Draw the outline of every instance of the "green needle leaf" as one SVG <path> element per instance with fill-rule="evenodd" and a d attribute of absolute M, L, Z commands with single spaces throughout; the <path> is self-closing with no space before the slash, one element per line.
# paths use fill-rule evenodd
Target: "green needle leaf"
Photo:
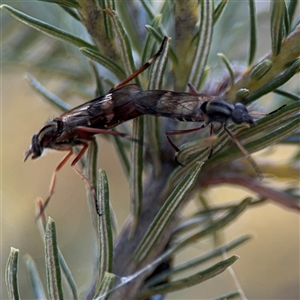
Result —
<path fill-rule="evenodd" d="M 42 283 L 41 279 L 38 273 L 35 263 L 32 258 L 29 254 L 26 254 L 24 258 L 25 260 L 26 266 L 29 273 L 30 279 L 31 284 L 34 296 L 34 299 L 46 299 L 46 297 Z"/>
<path fill-rule="evenodd" d="M 189 191 L 194 185 L 200 171 L 203 163 L 197 162 L 194 166 L 185 176 L 178 184 L 174 190 L 168 198 L 151 224 L 148 230 L 135 253 L 135 259 L 140 262 L 146 258 L 162 234 L 176 212 Z"/>
<path fill-rule="evenodd" d="M 54 220 L 49 217 L 46 227 L 45 236 L 45 250 L 46 260 L 47 282 L 48 292 L 50 299 L 57 300 L 62 300 L 64 299 L 63 295 L 60 266 L 59 259 L 59 253 L 57 243 L 56 234 L 56 230 Z"/>
<path fill-rule="evenodd" d="M 196 258 L 181 264 L 174 267 L 169 270 L 161 272 L 156 276 L 148 281 L 147 282 L 145 287 L 148 287 L 156 285 L 170 277 L 180 273 L 184 272 L 202 264 L 207 262 L 208 261 L 221 255 L 225 252 L 227 252 L 235 248 L 249 240 L 252 237 L 249 235 L 245 235 L 223 246 L 216 248 L 211 251 L 200 256 Z"/>
<path fill-rule="evenodd" d="M 216 24 L 218 20 L 219 20 L 223 13 L 227 5 L 228 1 L 229 0 L 221 0 L 217 6 L 214 11 L 214 24 Z"/>
<path fill-rule="evenodd" d="M 11 247 L 11 248 L 8 260 L 6 265 L 5 278 L 6 285 L 9 298 L 9 299 L 13 299 L 16 300 L 20 299 L 19 295 L 18 286 L 18 280 L 17 276 L 18 268 L 18 264 L 19 250 L 15 248 Z"/>
<path fill-rule="evenodd" d="M 85 55 L 91 59 L 97 62 L 109 70 L 116 76 L 121 80 L 122 80 L 126 77 L 125 72 L 119 65 L 109 58 L 108 57 L 101 54 L 96 50 L 89 48 L 80 48 L 79 50 Z"/>
<path fill-rule="evenodd" d="M 159 294 L 165 294 L 173 292 L 187 288 L 203 282 L 218 275 L 223 272 L 235 262 L 239 257 L 235 255 L 231 257 L 218 263 L 207 269 L 185 278 L 175 281 L 169 283 L 163 284 L 149 288 L 138 295 L 135 299 L 140 300 L 151 297 L 151 296 Z"/>
<path fill-rule="evenodd" d="M 279 54 L 281 50 L 281 46 L 284 35 L 285 26 L 284 25 L 284 20 L 286 13 L 286 8 L 284 0 L 277 0 L 272 2 L 271 24 L 271 29 L 272 51 L 274 56 L 275 56 Z"/>
<path fill-rule="evenodd" d="M 109 17 L 111 21 L 119 48 L 119 49 L 127 76 L 130 76 L 133 72 L 135 70 L 134 61 L 132 53 L 132 49 L 131 44 L 126 31 L 125 30 L 123 25 L 116 12 L 106 7 L 105 11 L 106 13 Z M 139 81 L 137 77 L 135 79 L 137 84 L 139 84 Z"/>
<path fill-rule="evenodd" d="M 116 277 L 114 274 L 106 272 L 104 275 L 104 276 L 99 289 L 99 293 L 95 299 L 108 300 L 110 295 L 110 293 L 113 289 Z"/>
<path fill-rule="evenodd" d="M 25 75 L 25 79 L 35 91 L 43 97 L 51 104 L 57 108 L 61 111 L 65 112 L 70 110 L 71 108 L 71 106 L 52 93 L 47 90 L 35 77 L 28 73 Z"/>
<path fill-rule="evenodd" d="M 53 3 L 59 4 L 63 6 L 67 6 L 77 8 L 79 7 L 79 5 L 76 0 L 40 0 L 38 1 Z"/>
<path fill-rule="evenodd" d="M 194 59 L 188 81 L 191 83 L 198 89 L 201 82 L 202 75 L 203 75 L 210 48 L 213 31 L 213 16 L 214 12 L 213 7 L 213 2 L 208 0 L 202 0 L 201 3 L 201 8 L 200 27 L 198 43 Z"/>
<path fill-rule="evenodd" d="M 250 47 L 249 51 L 248 66 L 251 66 L 253 62 L 255 57 L 256 50 L 257 44 L 256 46 L 257 36 L 256 30 L 257 24 L 256 26 L 255 9 L 255 1 L 253 0 L 249 0 L 249 4 L 250 20 L 250 38 L 249 47 Z"/>
<path fill-rule="evenodd" d="M 104 278 L 106 272 L 111 272 L 113 259 L 113 237 L 111 219 L 111 211 L 109 197 L 109 189 L 107 176 L 104 170 L 99 170 L 98 199 L 98 208 L 102 214 L 101 216 L 97 216 L 98 222 L 97 234 L 99 239 L 99 260 L 97 269 L 98 269 L 97 279 L 99 287 L 98 288 L 98 292 L 96 292 L 96 296 L 97 295 L 101 294 L 101 289 L 102 283 L 101 283 Z"/>
<path fill-rule="evenodd" d="M 143 185 L 142 183 L 143 161 L 143 142 L 144 124 L 144 120 L 143 116 L 133 120 L 132 133 L 133 138 L 138 142 L 132 142 L 131 153 L 131 159 L 132 163 L 130 171 L 130 181 L 131 209 L 131 213 L 133 217 L 133 221 L 132 230 L 134 230 L 139 218 L 142 206 Z"/>
<path fill-rule="evenodd" d="M 95 49 L 95 46 L 94 46 L 83 40 L 65 31 L 47 23 L 39 20 L 28 15 L 7 5 L 1 5 L 1 8 L 7 11 L 14 17 L 25 24 L 45 34 L 58 39 L 69 43 L 74 45 L 78 47 L 83 47 Z"/>

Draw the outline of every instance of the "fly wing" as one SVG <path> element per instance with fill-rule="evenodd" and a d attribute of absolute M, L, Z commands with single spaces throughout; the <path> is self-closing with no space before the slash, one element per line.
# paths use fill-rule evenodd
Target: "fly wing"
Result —
<path fill-rule="evenodd" d="M 135 108 L 133 102 L 135 95 L 141 91 L 141 88 L 133 84 L 124 86 L 112 92 L 99 97 L 78 106 L 60 116 L 66 124 L 72 127 L 81 126 L 96 128 L 111 128 L 140 114 L 139 112 L 135 112 Z"/>
<path fill-rule="evenodd" d="M 210 101 L 213 96 L 198 95 L 194 95 L 190 93 L 185 93 L 168 91 L 160 90 L 154 90 L 152 91 L 143 91 L 138 94 L 135 99 L 135 106 L 141 113 L 167 117 L 175 119 L 182 121 L 189 121 L 200 122 L 204 120 L 204 116 L 200 106 L 206 101 Z"/>

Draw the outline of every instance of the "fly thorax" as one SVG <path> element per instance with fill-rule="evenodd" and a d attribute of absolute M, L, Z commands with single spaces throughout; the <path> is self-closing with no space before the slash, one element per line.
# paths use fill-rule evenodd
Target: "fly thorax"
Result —
<path fill-rule="evenodd" d="M 226 101 L 221 99 L 217 99 L 215 100 L 208 101 L 204 102 L 201 106 L 201 109 L 206 116 L 207 122 L 208 123 L 216 122 L 219 123 L 225 123 L 231 116 L 234 106 Z"/>

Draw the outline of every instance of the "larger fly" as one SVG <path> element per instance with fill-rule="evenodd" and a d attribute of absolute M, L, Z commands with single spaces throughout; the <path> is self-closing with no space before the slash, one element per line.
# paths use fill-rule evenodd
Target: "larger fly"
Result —
<path fill-rule="evenodd" d="M 169 38 L 165 37 L 158 52 L 146 63 L 139 69 L 104 95 L 80 105 L 69 111 L 45 123 L 41 130 L 32 136 L 31 144 L 25 154 L 24 162 L 31 156 L 32 160 L 40 157 L 46 148 L 53 149 L 60 151 L 67 151 L 68 153 L 57 166 L 54 171 L 50 187 L 49 194 L 44 203 L 44 210 L 51 199 L 54 192 L 57 172 L 63 167 L 73 154 L 73 150 L 74 146 L 80 146 L 81 149 L 72 162 L 71 165 L 75 171 L 87 182 L 96 194 L 91 184 L 81 171 L 75 167 L 76 164 L 84 154 L 88 148 L 89 142 L 95 139 L 94 134 L 107 134 L 119 136 L 129 139 L 131 139 L 127 134 L 114 131 L 110 129 L 122 123 L 143 114 L 135 108 L 134 103 L 135 95 L 142 91 L 140 87 L 134 84 L 125 85 L 150 66 L 153 61 L 160 55 L 168 39 Z"/>

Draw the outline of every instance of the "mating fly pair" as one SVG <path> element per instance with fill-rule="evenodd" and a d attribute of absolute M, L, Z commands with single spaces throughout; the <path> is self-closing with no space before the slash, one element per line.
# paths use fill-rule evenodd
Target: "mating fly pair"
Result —
<path fill-rule="evenodd" d="M 126 79 L 112 89 L 106 94 L 83 104 L 47 122 L 38 133 L 33 135 L 31 145 L 25 154 L 25 162 L 30 156 L 34 159 L 40 157 L 45 148 L 68 152 L 55 169 L 50 186 L 49 194 L 44 203 L 41 214 L 49 202 L 54 192 L 57 172 L 64 166 L 71 157 L 75 146 L 81 146 L 81 149 L 72 161 L 71 165 L 77 174 L 81 176 L 93 190 L 96 202 L 96 195 L 93 186 L 81 171 L 76 168 L 76 164 L 87 150 L 90 141 L 95 139 L 94 134 L 108 134 L 123 137 L 132 140 L 127 134 L 111 130 L 115 126 L 144 114 L 167 117 L 181 121 L 196 122 L 203 122 L 202 126 L 193 129 L 178 131 L 167 132 L 166 137 L 172 147 L 177 151 L 179 150 L 171 140 L 170 135 L 182 134 L 199 130 L 213 123 L 219 123 L 248 158 L 257 172 L 259 169 L 248 153 L 226 126 L 229 120 L 236 124 L 247 123 L 251 125 L 254 121 L 243 104 L 231 104 L 220 97 L 200 94 L 190 85 L 191 93 L 184 93 L 161 90 L 142 91 L 140 87 L 134 84 L 125 85 L 150 66 L 153 61 L 161 54 L 169 38 L 165 37 L 159 50 L 148 62 Z M 96 204 L 97 213 L 100 213 Z"/>

